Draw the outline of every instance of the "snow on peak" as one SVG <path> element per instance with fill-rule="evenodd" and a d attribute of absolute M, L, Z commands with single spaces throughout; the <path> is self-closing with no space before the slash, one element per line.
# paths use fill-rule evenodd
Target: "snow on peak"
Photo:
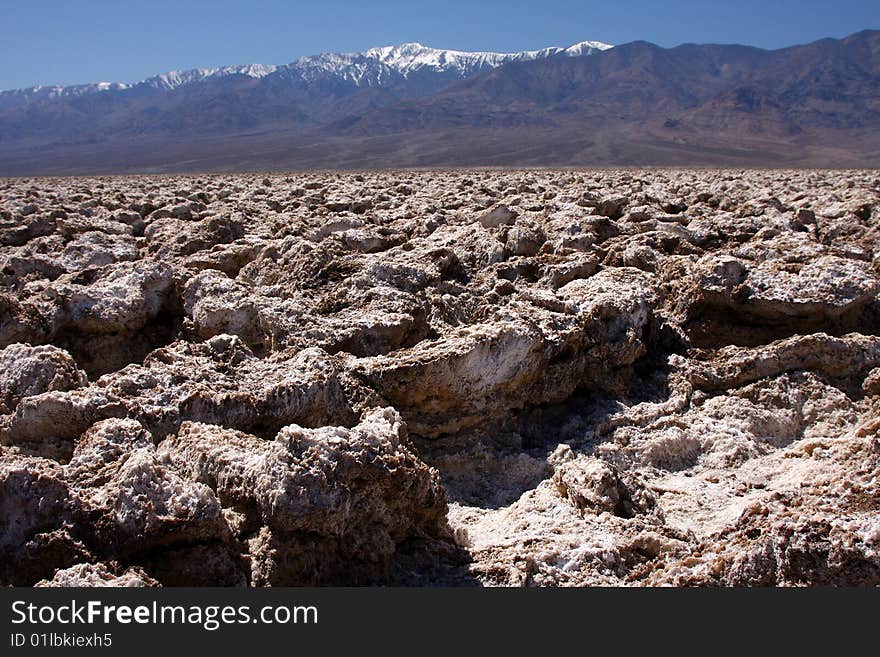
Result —
<path fill-rule="evenodd" d="M 493 68 L 511 61 L 531 60 L 561 54 L 572 56 L 591 54 L 596 51 L 611 48 L 610 45 L 594 41 L 585 41 L 566 48 L 552 47 L 539 50 L 504 53 L 480 51 L 475 52 L 432 48 L 416 42 L 375 48 L 356 54 L 368 58 L 375 59 L 407 76 L 409 73 L 425 68 L 440 71 L 456 69 L 465 75 L 477 69 Z"/>
<path fill-rule="evenodd" d="M 597 41 L 584 41 L 572 45 L 564 49 L 565 54 L 569 56 L 580 56 L 593 54 L 594 52 L 607 50 L 613 47 L 609 44 Z"/>
<path fill-rule="evenodd" d="M 253 64 L 166 72 L 132 84 L 104 82 L 83 85 L 40 87 L 2 92 L 3 96 L 17 96 L 25 98 L 61 98 L 108 91 L 120 91 L 143 85 L 166 91 L 208 79 L 237 75 L 259 79 L 281 70 L 293 71 L 305 81 L 315 80 L 327 75 L 352 81 L 358 85 L 382 85 L 420 71 L 454 74 L 463 77 L 500 66 L 509 62 L 531 60 L 555 56 L 580 56 L 611 48 L 611 45 L 596 41 L 583 41 L 567 48 L 550 47 L 539 50 L 508 53 L 488 52 L 472 52 L 434 48 L 415 42 L 371 48 L 362 52 L 348 53 L 325 53 L 301 58 L 286 66 Z"/>
<path fill-rule="evenodd" d="M 273 65 L 251 64 L 248 65 L 193 69 L 185 71 L 171 71 L 147 79 L 141 82 L 162 89 L 173 89 L 183 85 L 215 77 L 223 77 L 233 75 L 242 75 L 253 78 L 261 78 L 274 72 L 278 68 Z"/>
<path fill-rule="evenodd" d="M 371 48 L 362 52 L 344 53 L 325 53 L 300 58 L 286 67 L 299 73 L 304 79 L 309 80 L 328 74 L 351 80 L 358 84 L 382 84 L 387 78 L 386 72 L 393 72 L 405 78 L 416 72 L 423 70 L 442 73 L 450 71 L 463 76 L 490 69 L 514 61 L 526 61 L 559 55 L 564 56 L 580 56 L 611 48 L 611 45 L 596 41 L 583 41 L 567 48 L 550 47 L 539 50 L 507 53 L 489 52 L 474 52 L 433 48 L 417 42 L 411 42 Z"/>

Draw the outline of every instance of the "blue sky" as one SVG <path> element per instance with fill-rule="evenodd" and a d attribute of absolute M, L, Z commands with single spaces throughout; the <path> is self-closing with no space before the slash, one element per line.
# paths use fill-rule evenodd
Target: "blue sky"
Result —
<path fill-rule="evenodd" d="M 584 40 L 599 40 L 615 44 L 644 39 L 666 47 L 688 42 L 740 43 L 772 49 L 828 37 L 841 37 L 866 28 L 880 29 L 880 0 L 793 1 L 789 0 L 684 1 L 636 0 L 575 1 L 563 0 L 470 0 L 351 2 L 324 0 L 301 2 L 274 0 L 229 1 L 27 0 L 0 0 L 0 89 L 98 81 L 135 81 L 167 70 L 249 63 L 279 64 L 322 51 L 354 51 L 376 46 L 415 40 L 435 47 L 508 51 L 569 44 Z"/>

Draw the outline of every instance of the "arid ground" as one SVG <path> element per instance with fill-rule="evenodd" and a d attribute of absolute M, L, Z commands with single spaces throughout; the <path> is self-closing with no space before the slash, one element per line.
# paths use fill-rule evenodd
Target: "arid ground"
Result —
<path fill-rule="evenodd" d="M 879 585 L 880 576 L 880 171 L 808 170 L 484 170 L 0 179 L 0 583 L 19 585 L 302 585 L 321 584 L 486 585 Z"/>

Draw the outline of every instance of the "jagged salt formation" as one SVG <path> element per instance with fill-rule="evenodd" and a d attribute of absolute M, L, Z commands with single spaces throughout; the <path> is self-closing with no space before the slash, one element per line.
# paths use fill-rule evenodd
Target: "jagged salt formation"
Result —
<path fill-rule="evenodd" d="M 805 171 L 443 171 L 334 174 L 9 180 L 0 182 L 0 575 L 4 584 L 52 586 L 262 585 L 354 583 L 552 585 L 612 584 L 773 585 L 880 583 L 880 342 L 877 173 Z"/>

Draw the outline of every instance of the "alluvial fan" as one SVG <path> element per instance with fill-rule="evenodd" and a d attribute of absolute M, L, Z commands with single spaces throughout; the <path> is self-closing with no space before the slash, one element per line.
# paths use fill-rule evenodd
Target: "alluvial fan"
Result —
<path fill-rule="evenodd" d="M 459 170 L 447 171 L 12 179 L 0 182 L 0 583 L 39 586 L 400 584 L 507 585 L 879 585 L 880 577 L 880 173 L 875 171 Z"/>

